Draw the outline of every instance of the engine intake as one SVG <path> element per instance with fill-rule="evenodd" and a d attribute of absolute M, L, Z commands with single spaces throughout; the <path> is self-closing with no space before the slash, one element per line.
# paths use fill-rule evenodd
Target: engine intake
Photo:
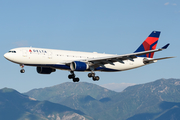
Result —
<path fill-rule="evenodd" d="M 40 74 L 51 74 L 51 72 L 55 72 L 57 70 L 55 69 L 54 69 L 46 67 L 37 67 L 37 72 Z"/>
<path fill-rule="evenodd" d="M 75 61 L 70 64 L 70 69 L 73 71 L 84 71 L 88 69 L 89 69 L 89 65 L 83 62 L 77 61 Z"/>

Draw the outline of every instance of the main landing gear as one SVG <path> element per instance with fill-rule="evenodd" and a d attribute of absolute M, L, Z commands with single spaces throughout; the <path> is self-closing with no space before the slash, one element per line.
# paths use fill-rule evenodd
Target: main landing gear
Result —
<path fill-rule="evenodd" d="M 89 78 L 93 77 L 91 78 L 95 81 L 98 81 L 100 79 L 99 76 L 95 76 L 95 73 L 91 72 L 93 73 L 89 73 L 88 76 Z"/>
<path fill-rule="evenodd" d="M 76 76 L 74 73 L 74 71 L 69 71 L 72 73 L 69 75 L 68 76 L 69 79 L 73 79 L 73 82 L 79 82 L 79 78 L 74 76 Z M 95 74 L 96 73 L 92 72 L 88 74 L 88 77 L 93 79 L 94 81 L 98 81 L 100 79 L 99 76 L 95 76 Z"/>
<path fill-rule="evenodd" d="M 75 76 L 74 71 L 69 71 L 72 73 L 69 75 L 68 76 L 69 79 L 73 79 L 73 82 L 79 82 L 79 78 L 77 77 L 76 79 Z"/>
<path fill-rule="evenodd" d="M 73 82 L 79 82 L 80 79 L 77 77 L 75 77 L 74 71 L 70 71 L 71 74 L 69 75 L 68 76 L 69 79 L 73 79 Z M 96 73 L 92 72 L 88 74 L 88 77 L 91 78 L 91 76 L 94 81 L 98 81 L 100 79 L 99 76 L 95 76 L 95 74 Z"/>
<path fill-rule="evenodd" d="M 88 74 L 88 77 L 91 78 L 92 76 L 93 81 L 98 81 L 100 79 L 99 76 L 95 76 L 94 69 L 94 67 L 90 67 L 91 73 Z"/>
<path fill-rule="evenodd" d="M 21 68 L 20 72 L 23 73 L 26 71 L 23 69 L 24 67 L 25 66 L 21 64 L 20 66 L 22 69 Z"/>

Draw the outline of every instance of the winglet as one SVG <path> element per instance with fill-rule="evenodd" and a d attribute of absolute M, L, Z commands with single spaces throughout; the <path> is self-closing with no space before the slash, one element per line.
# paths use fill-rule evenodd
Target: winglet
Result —
<path fill-rule="evenodd" d="M 166 45 L 161 48 L 163 49 L 167 49 L 167 48 L 170 44 L 169 43 L 167 44 Z"/>

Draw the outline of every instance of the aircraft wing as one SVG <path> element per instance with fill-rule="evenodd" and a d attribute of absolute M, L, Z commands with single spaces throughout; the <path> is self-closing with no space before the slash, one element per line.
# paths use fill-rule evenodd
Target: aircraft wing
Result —
<path fill-rule="evenodd" d="M 118 55 L 103 57 L 94 58 L 86 59 L 77 60 L 75 61 L 88 62 L 92 64 L 92 65 L 96 65 L 100 66 L 106 64 L 110 64 L 114 65 L 113 62 L 119 62 L 123 63 L 123 60 L 129 60 L 133 61 L 133 59 L 138 57 L 138 56 L 150 53 L 161 51 L 165 49 L 170 45 L 168 44 L 165 45 L 165 46 L 159 49 L 152 50 L 140 52 L 132 53 L 130 54 Z M 69 65 L 70 65 L 71 62 L 73 62 L 73 61 L 69 61 L 64 64 Z"/>
<path fill-rule="evenodd" d="M 115 62 L 123 62 L 123 60 L 127 60 L 128 59 L 133 61 L 133 58 L 137 58 L 138 56 L 150 53 L 161 51 L 165 49 L 170 45 L 168 44 L 163 47 L 159 49 L 146 51 L 133 53 L 129 54 L 119 55 L 110 56 L 106 57 L 102 57 L 90 59 L 82 60 L 80 61 L 92 62 L 96 63 L 109 64 Z"/>

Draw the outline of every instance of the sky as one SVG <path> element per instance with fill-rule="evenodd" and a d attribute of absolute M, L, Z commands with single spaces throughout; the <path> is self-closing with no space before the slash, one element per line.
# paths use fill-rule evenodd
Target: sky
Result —
<path fill-rule="evenodd" d="M 14 1 L 10 0 L 0 0 L 0 62 L 1 66 L 0 73 L 0 89 L 6 87 L 15 89 L 21 92 L 26 92 L 32 89 L 48 87 L 66 82 L 72 82 L 72 80 L 68 79 L 69 72 L 67 71 L 57 70 L 56 72 L 49 75 L 42 75 L 37 73 L 35 67 L 31 67 L 25 66 L 26 73 L 22 74 L 20 72 L 20 66 L 5 59 L 3 55 L 11 49 L 19 47 L 35 47 L 68 50 L 104 53 L 121 55 L 134 52 L 153 30 L 161 31 L 161 33 L 157 48 L 160 48 L 166 44 L 171 43 L 167 50 L 162 51 L 155 53 L 154 58 L 166 57 L 171 56 L 176 56 L 176 58 L 158 61 L 157 63 L 151 64 L 143 67 L 121 72 L 96 72 L 96 75 L 100 76 L 100 81 L 94 81 L 87 77 L 88 72 L 76 72 L 76 75 L 80 78 L 80 82 L 87 82 L 108 87 L 112 89 L 114 84 L 117 91 L 117 85 L 122 86 L 127 86 L 137 84 L 141 84 L 154 81 L 163 78 L 167 79 L 170 78 L 180 78 L 179 46 L 180 42 L 180 0 L 174 0 L 168 1 L 160 0 L 138 0 L 134 1 L 120 0 L 85 0 L 55 0 L 51 1 L 47 0 L 18 0 Z"/>

